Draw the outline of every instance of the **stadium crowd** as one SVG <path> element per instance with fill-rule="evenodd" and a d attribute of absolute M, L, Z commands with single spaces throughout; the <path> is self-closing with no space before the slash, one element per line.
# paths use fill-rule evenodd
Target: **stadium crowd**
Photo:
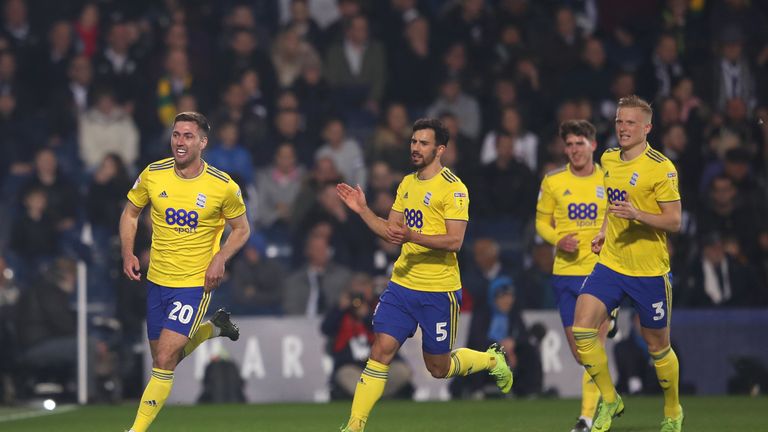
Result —
<path fill-rule="evenodd" d="M 487 315 L 491 286 L 504 276 L 516 310 L 554 308 L 550 282 L 553 248 L 535 236 L 533 224 L 538 186 L 543 175 L 566 162 L 557 126 L 566 119 L 587 119 L 597 126 L 599 153 L 616 145 L 613 127 L 617 99 L 634 93 L 654 103 L 654 118 L 650 144 L 677 164 L 684 212 L 683 230 L 670 238 L 676 307 L 768 307 L 768 234 L 766 178 L 768 145 L 768 3 L 745 0 L 455 0 L 130 1 L 67 1 L 5 0 L 0 23 L 0 305 L 1 335 L 12 356 L 0 356 L 0 370 L 8 372 L 43 340 L 75 339 L 71 306 L 75 260 L 87 262 L 90 311 L 103 318 L 94 354 L 100 364 L 116 363 L 114 352 L 128 352 L 142 340 L 143 290 L 121 277 L 117 221 L 135 176 L 149 163 L 169 156 L 169 126 L 178 111 L 201 111 L 211 120 L 213 131 L 204 159 L 232 176 L 243 189 L 253 234 L 245 248 L 228 266 L 228 277 L 215 294 L 211 307 L 226 306 L 236 314 L 340 316 L 363 287 L 383 288 L 399 249 L 374 236 L 337 198 L 335 186 L 340 181 L 363 186 L 372 209 L 386 219 L 401 176 L 409 172 L 410 124 L 424 115 L 441 118 L 452 134 L 443 162 L 468 185 L 471 203 L 467 239 L 460 255 L 465 292 L 464 309 Z M 151 233 L 147 222 L 138 231 L 136 252 L 146 269 Z M 323 330 L 339 328 L 328 320 Z"/>

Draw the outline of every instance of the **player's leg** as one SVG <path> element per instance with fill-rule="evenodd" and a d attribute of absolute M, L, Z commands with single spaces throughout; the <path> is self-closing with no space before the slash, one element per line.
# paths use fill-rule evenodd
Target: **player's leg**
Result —
<path fill-rule="evenodd" d="M 485 352 L 464 348 L 453 349 L 458 330 L 458 326 L 461 303 L 461 290 L 442 293 L 426 292 L 420 293 L 421 298 L 418 316 L 422 334 L 422 343 L 423 357 L 427 368 L 434 378 L 451 378 L 457 376 L 463 376 L 487 370 L 496 380 L 498 386 L 503 393 L 509 393 L 513 380 L 512 373 L 506 361 L 506 355 L 500 345 L 494 344 Z"/>
<path fill-rule="evenodd" d="M 679 364 L 677 356 L 671 346 L 670 335 L 672 292 L 669 277 L 666 276 L 637 278 L 639 283 L 634 284 L 632 290 L 628 290 L 640 319 L 641 333 L 648 346 L 649 353 L 654 363 L 658 380 L 664 395 L 664 419 L 662 431 L 680 431 L 682 426 L 683 412 L 679 398 Z"/>
<path fill-rule="evenodd" d="M 600 327 L 607 319 L 609 310 L 613 310 L 620 302 L 623 296 L 619 279 L 621 275 L 601 265 L 597 264 L 581 289 L 576 305 L 574 320 L 574 325 L 572 329 L 580 361 L 600 391 L 602 400 L 595 419 L 592 430 L 598 432 L 606 431 L 610 429 L 612 418 L 623 413 L 623 403 L 616 391 L 608 367 L 608 361 L 604 346 L 599 337 Z"/>
<path fill-rule="evenodd" d="M 186 336 L 167 329 L 163 329 L 159 338 L 156 351 L 156 356 L 153 360 L 153 367 L 151 377 L 142 395 L 139 408 L 131 431 L 138 432 L 143 432 L 147 431 L 161 409 L 170 394 L 173 384 L 174 370 L 180 358 L 180 354 L 189 338 Z"/>
<path fill-rule="evenodd" d="M 148 308 L 147 320 L 148 334 L 153 355 L 153 367 L 151 377 L 142 396 L 138 412 L 131 430 L 135 432 L 145 432 L 154 420 L 170 394 L 172 388 L 174 371 L 182 357 L 184 346 L 190 341 L 189 337 L 198 327 L 207 307 L 210 296 L 206 296 L 202 288 L 167 288 L 150 283 L 147 302 Z"/>
<path fill-rule="evenodd" d="M 414 334 L 417 323 L 409 311 L 409 296 L 412 291 L 390 282 L 388 287 L 382 295 L 374 312 L 373 322 L 375 337 L 370 356 L 357 384 L 353 399 L 350 417 L 342 431 L 349 432 L 363 431 L 374 406 L 382 395 L 388 378 L 389 366 L 402 343 Z"/>
<path fill-rule="evenodd" d="M 193 328 L 193 333 L 189 341 L 184 347 L 182 354 L 182 358 L 186 357 L 194 351 L 200 344 L 209 339 L 220 336 L 229 338 L 231 340 L 236 342 L 239 338 L 239 328 L 231 320 L 230 313 L 222 309 L 218 309 L 211 318 L 211 319 L 199 325 L 196 331 Z M 204 308 L 207 310 L 207 306 Z"/>
<path fill-rule="evenodd" d="M 554 289 L 565 334 L 572 354 L 576 360 L 580 364 L 576 343 L 573 334 L 573 326 L 576 303 L 580 289 L 587 277 L 573 276 L 562 276 L 554 275 L 552 279 L 552 285 Z M 599 402 L 600 392 L 591 376 L 584 370 L 582 376 L 582 390 L 581 411 L 576 423 L 572 428 L 570 432 L 588 432 L 592 425 L 593 418 Z"/>

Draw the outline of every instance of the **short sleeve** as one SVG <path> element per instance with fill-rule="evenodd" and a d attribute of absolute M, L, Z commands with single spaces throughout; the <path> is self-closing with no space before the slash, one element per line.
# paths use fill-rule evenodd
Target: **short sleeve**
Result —
<path fill-rule="evenodd" d="M 553 196 L 549 182 L 549 177 L 545 177 L 542 181 L 539 193 L 537 202 L 536 211 L 543 214 L 553 214 L 555 209 L 556 203 Z"/>
<path fill-rule="evenodd" d="M 653 189 L 654 189 L 655 200 L 658 202 L 668 202 L 679 201 L 681 198 L 678 185 L 679 180 L 677 171 L 673 163 L 669 161 L 665 161 L 658 170 Z"/>
<path fill-rule="evenodd" d="M 131 189 L 127 195 L 128 200 L 138 208 L 144 208 L 149 202 L 148 183 L 149 169 L 147 166 L 140 174 L 135 181 Z"/>
<path fill-rule="evenodd" d="M 227 219 L 233 219 L 242 215 L 246 212 L 246 208 L 240 187 L 232 179 L 227 185 L 226 193 L 222 205 L 222 210 L 223 216 Z"/>
<path fill-rule="evenodd" d="M 397 189 L 395 199 L 392 208 L 392 210 L 402 213 L 404 212 L 403 197 L 405 186 L 404 187 L 405 179 L 399 184 Z"/>
<path fill-rule="evenodd" d="M 469 219 L 468 211 L 469 205 L 469 200 L 468 191 L 465 185 L 460 182 L 449 183 L 449 192 L 445 195 L 443 204 L 444 212 L 444 218 L 447 220 L 459 220 L 468 221 Z"/>

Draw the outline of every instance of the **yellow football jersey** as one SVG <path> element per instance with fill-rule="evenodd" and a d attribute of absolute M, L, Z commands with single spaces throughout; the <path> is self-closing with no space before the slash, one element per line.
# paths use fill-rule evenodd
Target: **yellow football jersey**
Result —
<path fill-rule="evenodd" d="M 646 143 L 646 149 L 642 154 L 630 161 L 621 160 L 619 149 L 609 149 L 602 155 L 601 162 L 605 173 L 604 180 L 608 202 L 629 199 L 635 208 L 648 213 L 661 214 L 659 203 L 677 201 L 681 199 L 678 188 L 678 175 L 675 167 L 669 159 Z M 620 273 L 630 276 L 658 276 L 666 274 L 670 271 L 669 257 L 666 242 L 666 232 L 639 222 L 620 218 L 609 213 L 606 231 L 606 239 L 599 258 L 600 263 Z"/>
<path fill-rule="evenodd" d="M 596 163 L 594 171 L 590 176 L 579 177 L 572 173 L 569 165 L 547 174 L 542 182 L 537 205 L 537 218 L 545 217 L 548 223 L 554 218 L 557 241 L 569 233 L 577 233 L 576 238 L 579 242 L 577 251 L 569 254 L 558 249 L 556 253 L 553 274 L 572 276 L 585 276 L 590 274 L 599 257 L 591 251 L 591 242 L 600 230 L 605 214 L 607 203 L 603 180 L 604 172 Z"/>
<path fill-rule="evenodd" d="M 179 177 L 175 172 L 173 158 L 167 158 L 151 164 L 142 172 L 126 197 L 140 209 L 151 204 L 151 218 L 153 228 L 149 270 L 146 278 L 159 285 L 170 287 L 195 287 L 204 285 L 206 270 L 213 256 L 220 248 L 220 242 L 226 219 L 236 218 L 245 213 L 246 209 L 238 185 L 225 173 L 205 163 L 203 171 L 199 176 L 189 179 Z"/>
<path fill-rule="evenodd" d="M 420 180 L 415 172 L 405 176 L 398 188 L 396 197 L 392 209 L 404 214 L 404 222 L 410 229 L 426 235 L 439 235 L 446 234 L 446 220 L 457 220 L 468 221 L 469 196 L 466 186 L 447 168 L 443 168 L 437 175 L 427 180 Z M 420 291 L 441 292 L 454 291 L 462 287 L 456 253 L 444 250 L 431 249 L 408 241 L 402 246 L 401 253 L 394 265 L 392 277 L 392 281 L 404 287 Z"/>

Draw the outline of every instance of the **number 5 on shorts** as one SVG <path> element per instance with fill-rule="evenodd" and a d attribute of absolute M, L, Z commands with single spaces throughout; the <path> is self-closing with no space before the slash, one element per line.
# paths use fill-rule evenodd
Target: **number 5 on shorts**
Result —
<path fill-rule="evenodd" d="M 446 340 L 448 335 L 447 330 L 444 328 L 447 326 L 447 322 L 440 322 L 436 323 L 436 341 L 440 342 Z"/>

